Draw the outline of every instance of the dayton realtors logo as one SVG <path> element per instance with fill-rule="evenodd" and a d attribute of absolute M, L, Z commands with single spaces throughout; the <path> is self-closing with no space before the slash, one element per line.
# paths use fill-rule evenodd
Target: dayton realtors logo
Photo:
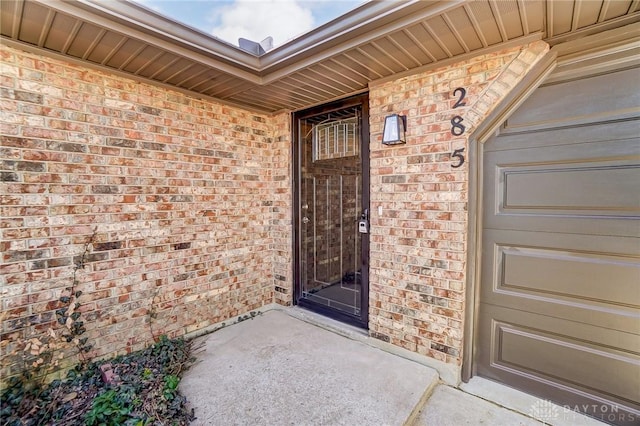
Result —
<path fill-rule="evenodd" d="M 560 407 L 554 404 L 547 400 L 538 400 L 530 407 L 529 414 L 536 419 L 540 420 L 544 423 L 550 423 L 554 420 L 557 420 L 560 416 Z"/>
<path fill-rule="evenodd" d="M 640 416 L 620 410 L 618 406 L 606 404 L 593 404 L 557 405 L 547 400 L 538 399 L 529 409 L 529 414 L 536 419 L 541 421 L 546 424 L 554 424 L 554 421 L 561 420 L 568 420 L 574 422 L 579 423 L 583 415 L 587 415 L 602 421 L 613 423 L 628 423 L 632 424 L 640 420 Z"/>

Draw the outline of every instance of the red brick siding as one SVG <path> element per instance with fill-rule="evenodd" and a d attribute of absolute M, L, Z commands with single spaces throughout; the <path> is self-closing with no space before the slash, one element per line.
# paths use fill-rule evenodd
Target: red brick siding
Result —
<path fill-rule="evenodd" d="M 288 114 L 272 118 L 63 62 L 6 47 L 2 48 L 0 93 L 2 226 L 0 230 L 2 249 L 1 279 L 3 316 L 2 327 L 3 354 L 18 340 L 39 332 L 55 319 L 53 313 L 62 290 L 70 284 L 74 257 L 79 255 L 92 232 L 97 232 L 86 269 L 79 272 L 82 307 L 96 357 L 138 349 L 151 342 L 149 310 L 155 311 L 157 318 L 152 321 L 154 332 L 178 336 L 252 310 L 274 301 L 274 285 L 290 288 L 288 224 L 290 201 L 288 157 Z M 291 296 L 277 296 L 281 303 Z"/>
<path fill-rule="evenodd" d="M 371 232 L 370 325 L 371 335 L 407 349 L 448 363 L 461 364 L 464 313 L 467 247 L 468 204 L 468 162 L 458 169 L 452 168 L 451 154 L 455 149 L 464 148 L 468 154 L 468 137 L 545 53 L 549 48 L 544 42 L 538 42 L 519 48 L 513 48 L 481 56 L 446 67 L 400 79 L 372 87 L 370 93 L 371 153 L 371 186 L 372 228 Z M 380 144 L 384 117 L 391 112 L 408 115 L 407 144 L 389 147 Z M 450 119 L 456 115 L 462 116 L 466 131 L 462 136 L 452 136 Z M 458 86 L 466 89 L 466 106 L 453 110 L 457 98 L 452 93 Z M 382 207 L 382 215 L 377 214 Z"/>
<path fill-rule="evenodd" d="M 150 309 L 158 316 L 152 322 L 154 332 L 175 336 L 196 330 L 275 301 L 286 306 L 292 303 L 291 147 L 289 114 L 268 117 L 6 47 L 2 52 L 0 92 L 0 149 L 2 186 L 1 271 L 3 323 L 2 334 L 3 354 L 15 342 L 51 324 L 58 295 L 70 283 L 73 261 L 94 229 L 97 234 L 86 270 L 80 272 L 83 307 L 91 338 L 97 344 L 95 355 L 103 356 L 139 348 L 150 342 Z M 510 49 L 372 87 L 370 94 L 372 220 L 370 333 L 394 344 L 457 365 L 461 359 L 464 306 L 468 186 L 467 164 L 453 172 L 450 156 L 453 149 L 468 147 L 467 137 L 547 50 L 545 43 L 535 43 L 520 49 Z M 380 145 L 383 117 L 391 111 L 408 114 L 408 142 L 405 146 L 385 147 Z M 461 138 L 450 135 L 450 119 L 456 113 L 464 117 L 467 132 Z M 453 88 L 467 88 L 467 106 L 453 112 Z"/>

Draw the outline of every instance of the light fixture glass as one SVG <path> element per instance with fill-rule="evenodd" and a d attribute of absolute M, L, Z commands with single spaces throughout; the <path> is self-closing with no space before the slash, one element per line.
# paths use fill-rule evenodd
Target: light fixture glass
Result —
<path fill-rule="evenodd" d="M 406 116 L 403 116 L 396 114 L 386 116 L 384 125 L 382 143 L 387 145 L 391 145 L 400 144 L 406 143 L 405 130 L 406 132 Z"/>

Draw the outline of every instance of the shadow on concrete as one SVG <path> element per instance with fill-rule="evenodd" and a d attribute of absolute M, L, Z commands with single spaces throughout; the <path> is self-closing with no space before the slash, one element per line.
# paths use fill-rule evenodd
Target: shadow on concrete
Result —
<path fill-rule="evenodd" d="M 268 310 L 261 315 L 196 339 L 202 348 L 197 354 L 198 361 L 183 377 L 180 388 L 195 410 L 196 420 L 193 425 L 272 425 L 435 426 L 482 425 L 511 425 L 532 426 L 544 424 L 532 417 L 529 409 L 541 400 L 494 382 L 477 377 L 455 389 L 439 381 L 437 370 L 368 345 L 360 341 L 365 335 L 362 330 L 340 326 L 339 334 L 336 326 L 313 317 L 293 308 Z M 559 426 L 579 424 L 597 426 L 603 423 L 577 414 L 569 419 L 544 417 L 544 423 Z"/>
<path fill-rule="evenodd" d="M 254 318 L 197 339 L 204 342 L 204 349 L 198 355 L 198 362 L 183 376 L 180 389 L 194 407 L 197 419 L 193 424 L 214 425 L 401 425 L 416 415 L 422 399 L 428 397 L 438 379 L 436 371 L 428 367 L 352 340 L 290 316 L 283 312 L 272 310 Z"/>

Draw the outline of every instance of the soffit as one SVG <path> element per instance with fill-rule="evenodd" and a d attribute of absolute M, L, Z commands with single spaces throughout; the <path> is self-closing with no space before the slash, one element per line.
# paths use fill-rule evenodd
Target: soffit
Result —
<path fill-rule="evenodd" d="M 640 21 L 640 0 L 509 0 L 369 2 L 337 19 L 259 57 L 245 52 L 226 42 L 170 20 L 134 3 L 123 1 L 100 2 L 95 0 L 16 0 L 0 2 L 0 31 L 3 41 L 56 54 L 205 97 L 210 97 L 266 113 L 304 108 L 365 90 L 371 82 L 428 67 L 434 67 L 458 57 L 475 54 L 538 35 L 552 45 L 604 30 Z"/>

